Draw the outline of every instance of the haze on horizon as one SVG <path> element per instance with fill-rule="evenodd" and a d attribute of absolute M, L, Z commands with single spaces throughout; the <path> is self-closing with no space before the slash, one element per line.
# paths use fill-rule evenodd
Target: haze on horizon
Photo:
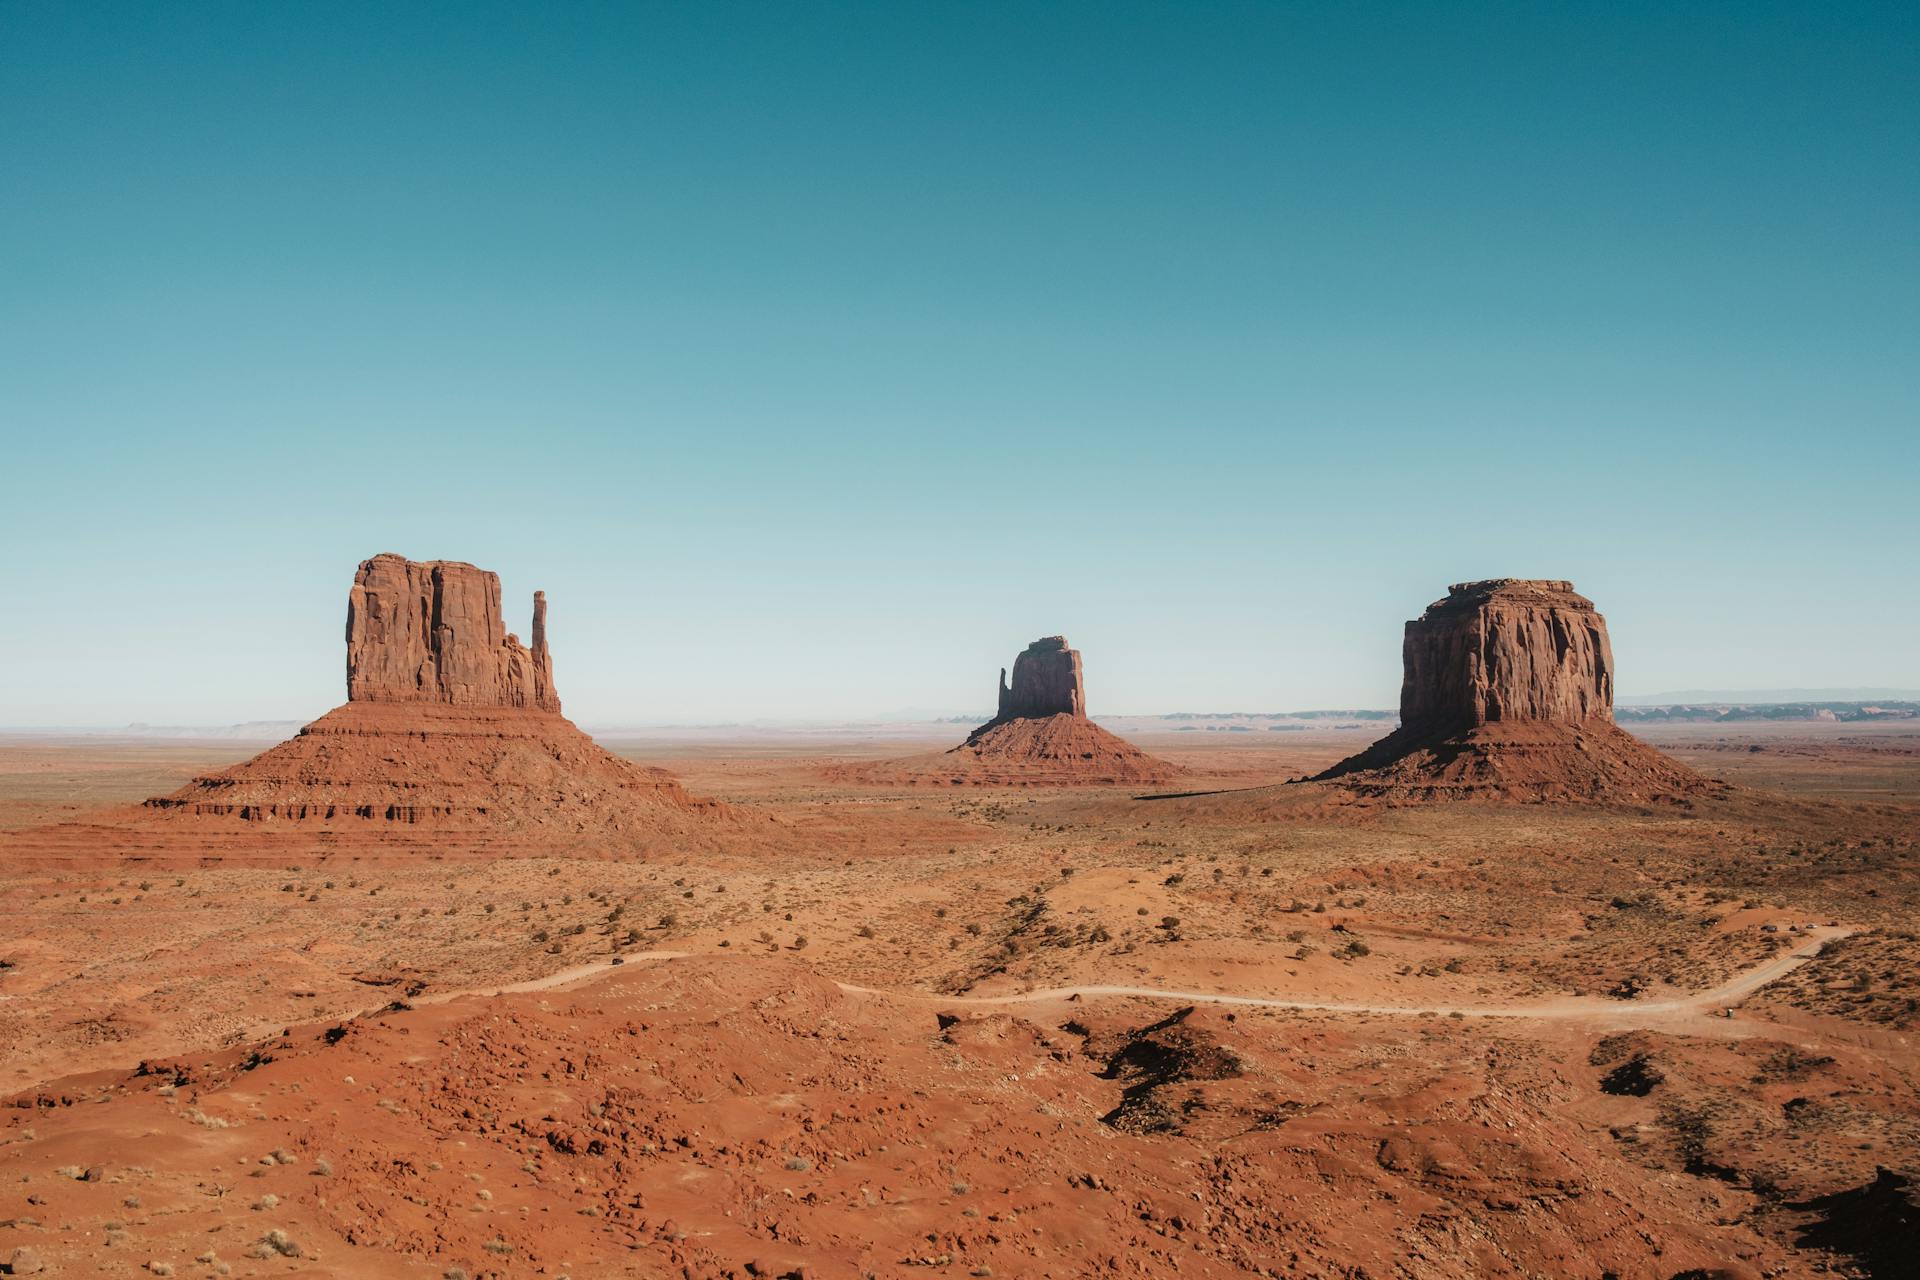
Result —
<path fill-rule="evenodd" d="M 1454 582 L 1490 576 L 1566 577 L 1608 617 L 1621 691 L 1918 686 L 1920 263 L 1920 18 L 1911 6 L 850 6 L 828 12 L 721 6 L 407 8 L 20 3 L 0 8 L 0 166 L 20 179 L 0 186 L 0 586 L 12 621 L 0 725 L 308 719 L 344 698 L 342 620 L 354 565 L 377 552 L 466 560 L 502 573 L 509 625 L 524 634 L 534 588 L 549 593 L 558 688 L 573 719 L 601 724 L 857 718 L 909 707 L 988 708 L 995 674 L 1032 638 L 1062 632 L 1085 654 L 1093 714 L 1394 706 L 1401 625 Z"/>

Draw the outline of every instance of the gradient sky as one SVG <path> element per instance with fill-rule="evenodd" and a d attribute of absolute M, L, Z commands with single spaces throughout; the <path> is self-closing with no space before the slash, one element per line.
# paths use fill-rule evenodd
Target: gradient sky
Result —
<path fill-rule="evenodd" d="M 1463 578 L 1570 577 L 1610 618 L 1622 690 L 1920 683 L 1920 11 L 1910 4 L 208 4 L 7 0 L 0 11 L 0 581 L 8 623 L 0 724 L 208 723 L 313 716 L 342 699 L 344 601 L 356 562 L 383 550 L 498 569 L 521 632 L 534 588 L 549 592 L 559 687 L 575 720 L 604 724 L 990 709 L 996 670 L 1032 637 L 1063 631 L 1086 654 L 1094 713 L 1394 705 L 1401 622 Z"/>

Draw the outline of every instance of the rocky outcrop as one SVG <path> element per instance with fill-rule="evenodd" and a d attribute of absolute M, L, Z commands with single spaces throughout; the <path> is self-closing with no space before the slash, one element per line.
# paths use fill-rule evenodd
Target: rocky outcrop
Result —
<path fill-rule="evenodd" d="M 1590 600 L 1574 592 L 1569 581 L 1499 579 L 1452 585 L 1447 597 L 1429 606 L 1421 618 L 1405 624 L 1401 724 L 1427 734 L 1448 735 L 1500 720 L 1535 720 L 1578 724 L 1594 719 L 1610 719 L 1613 696 L 1613 663 L 1605 622 Z"/>
<path fill-rule="evenodd" d="M 1561 580 L 1497 579 L 1453 585 L 1446 596 L 1405 626 L 1400 726 L 1393 733 L 1318 776 L 1363 792 L 1406 798 L 1467 796 L 1539 799 L 1641 799 L 1697 793 L 1711 784 L 1613 724 L 1613 659 L 1605 622 L 1590 601 Z"/>
<path fill-rule="evenodd" d="M 1183 770 L 1148 754 L 1095 723 L 1087 716 L 1081 655 L 1059 635 L 1036 640 L 1015 658 L 1010 681 L 1006 668 L 1000 672 L 998 713 L 973 731 L 964 743 L 945 752 L 833 771 L 834 780 L 894 783 L 1005 786 L 1055 786 L 1146 783 L 1176 778 Z"/>
<path fill-rule="evenodd" d="M 395 554 L 383 554 L 361 563 L 350 593 L 346 628 L 348 696 L 350 702 L 422 702 L 456 706 L 531 708 L 558 713 L 560 709 L 546 637 L 545 596 L 535 592 L 530 649 L 504 628 L 498 575 L 465 563 L 448 561 L 413 562 Z"/>
<path fill-rule="evenodd" d="M 150 817 L 200 830 L 229 826 L 327 832 L 328 838 L 434 827 L 435 847 L 538 852 L 523 836 L 561 837 L 620 855 L 644 849 L 650 839 L 697 840 L 699 821 L 728 811 L 689 796 L 671 775 L 610 754 L 560 715 L 547 636 L 545 597 L 535 593 L 530 648 L 503 629 L 498 577 L 468 564 L 380 555 L 361 563 L 350 592 L 346 630 L 348 702 L 303 728 L 294 738 L 240 764 L 198 778 L 180 791 L 145 802 Z"/>
<path fill-rule="evenodd" d="M 1001 672 L 995 723 L 1021 718 L 1035 718 L 1063 714 L 1085 717 L 1084 677 L 1080 652 L 1069 648 L 1063 635 L 1034 640 L 1015 660 L 1010 683 L 1005 667 Z"/>

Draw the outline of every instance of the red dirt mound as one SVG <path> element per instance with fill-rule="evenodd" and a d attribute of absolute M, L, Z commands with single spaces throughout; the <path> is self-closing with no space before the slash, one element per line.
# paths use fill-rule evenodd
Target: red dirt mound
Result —
<path fill-rule="evenodd" d="M 1039 719 L 1018 719 L 981 726 L 965 743 L 948 751 L 836 771 L 835 776 L 847 780 L 930 785 L 1047 786 L 1148 783 L 1173 779 L 1183 772 L 1179 767 L 1149 755 L 1088 719 L 1064 713 Z"/>
<path fill-rule="evenodd" d="M 1612 721 L 1613 661 L 1604 618 L 1565 581 L 1500 579 L 1456 585 L 1405 628 L 1400 728 L 1318 776 L 1361 794 L 1411 800 L 1438 798 L 1627 801 L 1670 798 L 1712 791 L 1716 785 L 1618 728 Z"/>
<path fill-rule="evenodd" d="M 1357 794 L 1394 799 L 1517 799 L 1539 801 L 1651 801 L 1713 792 L 1721 787 L 1606 721 L 1592 721 L 1578 726 L 1530 722 L 1504 722 L 1482 726 L 1436 743 L 1397 741 L 1394 734 L 1321 776 L 1332 778 Z"/>
<path fill-rule="evenodd" d="M 179 791 L 145 803 L 160 818 L 349 827 L 372 823 L 506 831 L 620 832 L 656 826 L 663 809 L 683 813 L 717 810 L 718 805 L 693 800 L 669 773 L 614 756 L 558 714 L 493 708 L 349 702 L 308 725 L 294 738 L 231 768 L 203 776 Z"/>

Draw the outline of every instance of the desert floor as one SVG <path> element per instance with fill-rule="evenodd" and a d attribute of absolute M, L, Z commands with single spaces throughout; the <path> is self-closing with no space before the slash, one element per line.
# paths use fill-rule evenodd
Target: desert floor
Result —
<path fill-rule="evenodd" d="M 427 834 L 409 854 L 368 859 L 279 844 L 272 860 L 148 863 L 114 846 L 37 857 L 30 831 L 169 790 L 259 744 L 0 738 L 0 1272 L 49 1275 L 508 1276 L 1276 1275 L 1345 1277 L 1915 1275 L 1920 1239 L 1910 1180 L 1920 1176 L 1920 730 L 1892 725 L 1669 725 L 1645 736 L 1735 789 L 1725 798 L 1643 808 L 1361 804 L 1321 785 L 1286 785 L 1377 737 L 1378 724 L 1290 733 L 1122 731 L 1191 774 L 1156 790 L 895 787 L 838 782 L 846 765 L 948 746 L 960 732 L 652 735 L 607 743 L 730 805 L 710 849 L 617 859 L 583 841 L 483 863 L 442 856 Z"/>

